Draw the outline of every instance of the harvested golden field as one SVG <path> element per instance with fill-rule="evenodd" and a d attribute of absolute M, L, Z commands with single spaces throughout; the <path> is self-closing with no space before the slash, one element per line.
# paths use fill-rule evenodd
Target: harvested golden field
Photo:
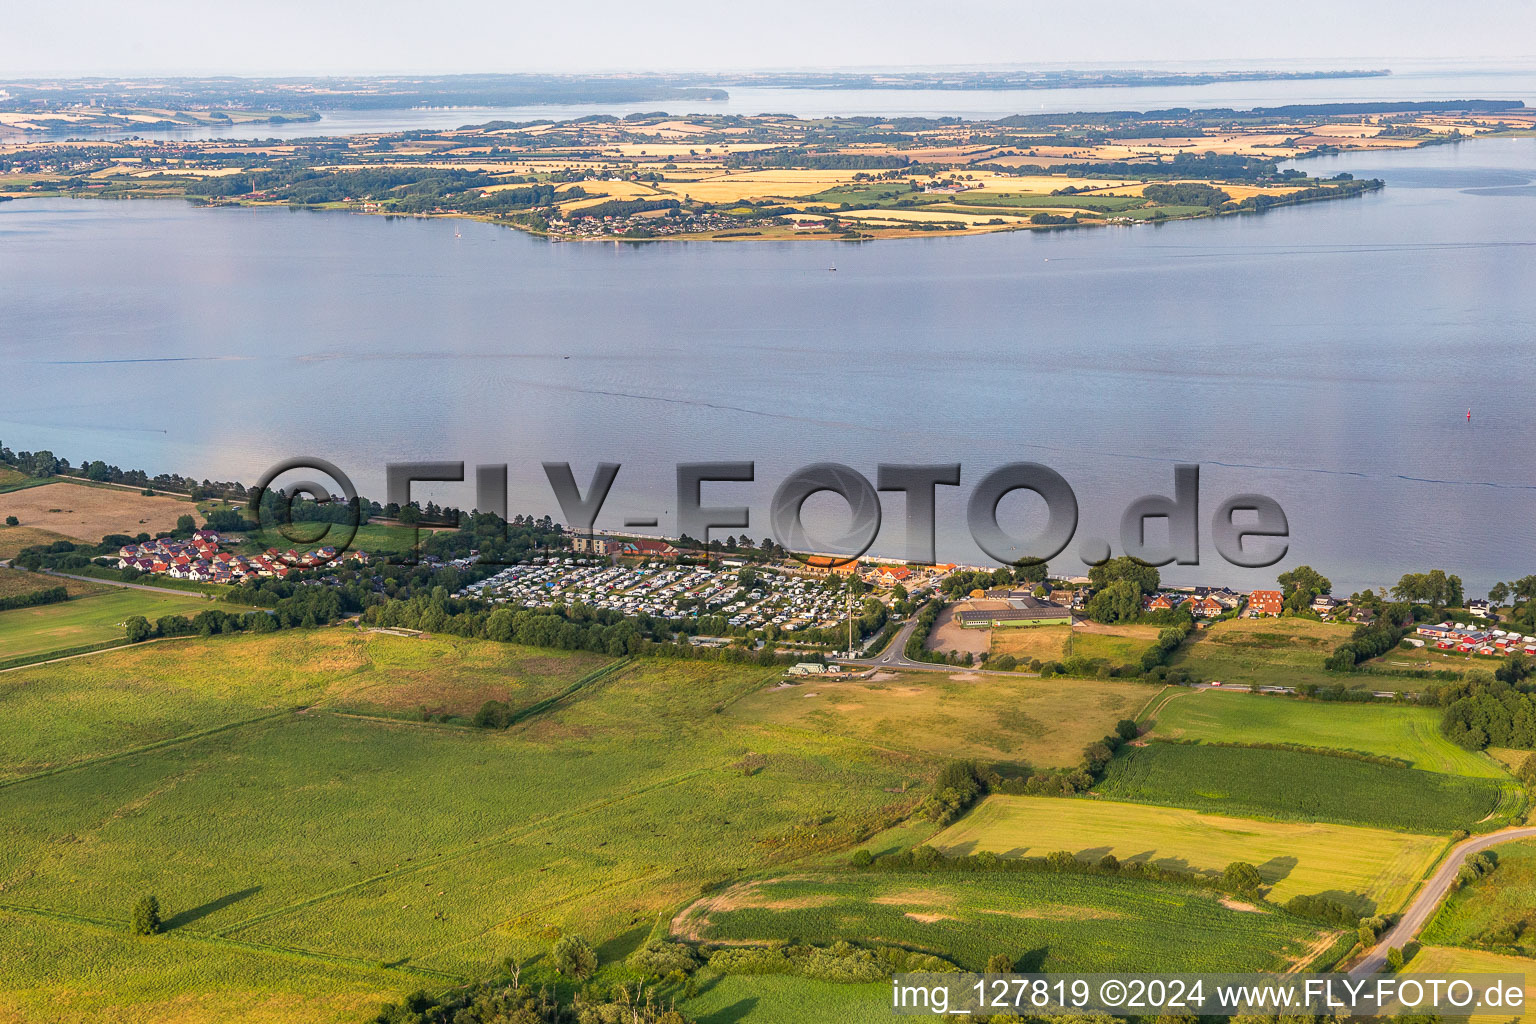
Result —
<path fill-rule="evenodd" d="M 1027 627 L 991 629 L 991 657 L 995 658 L 1002 655 L 1011 655 L 1024 664 L 1035 658 L 1042 661 L 1064 660 L 1070 628 L 1067 624 Z"/>
<path fill-rule="evenodd" d="M 1218 874 L 1233 860 L 1257 865 L 1273 899 L 1280 903 L 1296 895 L 1329 892 L 1353 894 L 1362 909 L 1392 913 L 1400 908 L 1444 847 L 1444 838 L 1341 824 L 1258 821 L 1184 809 L 1095 800 L 1064 800 L 1058 797 L 992 795 L 961 820 L 930 840 L 930 844 L 952 855 L 990 851 L 1008 856 L 1043 856 L 1062 849 L 1088 860 L 1109 853 L 1124 861 L 1144 861 L 1166 867 Z"/>
<path fill-rule="evenodd" d="M 768 688 L 749 695 L 731 706 L 729 716 L 736 719 L 847 737 L 881 748 L 947 757 L 962 749 L 975 758 L 1041 767 L 1068 767 L 1080 763 L 1083 746 L 1108 734 L 1119 720 L 1133 717 L 1157 691 L 1146 685 L 1097 680 L 1013 678 L 996 674 L 984 675 L 957 670 L 954 674 L 879 672 L 869 680 L 840 682 L 818 681 Z"/>
<path fill-rule="evenodd" d="M 1468 974 L 1515 974 L 1526 976 L 1525 999 L 1526 1007 L 1530 1007 L 1536 997 L 1536 986 L 1531 985 L 1531 959 L 1519 956 L 1511 956 L 1471 949 L 1445 946 L 1425 946 L 1418 951 L 1403 972 L 1407 975 L 1428 975 L 1440 977 Z M 1470 1024 L 1506 1024 L 1533 1020 L 1536 1014 L 1527 1009 L 1523 1014 L 1508 1010 L 1479 1014 L 1457 1019 Z"/>
<path fill-rule="evenodd" d="M 149 497 L 130 489 L 93 486 L 62 480 L 0 495 L 0 517 L 15 515 L 23 527 L 49 531 L 72 539 L 96 543 L 109 534 L 135 535 L 142 532 L 153 533 L 174 529 L 179 516 L 195 511 L 193 504 L 185 500 L 161 495 Z"/>
<path fill-rule="evenodd" d="M 0 560 L 12 558 L 22 550 L 28 547 L 52 543 L 61 540 L 68 540 L 72 538 L 50 531 L 22 525 L 13 527 L 0 527 Z"/>

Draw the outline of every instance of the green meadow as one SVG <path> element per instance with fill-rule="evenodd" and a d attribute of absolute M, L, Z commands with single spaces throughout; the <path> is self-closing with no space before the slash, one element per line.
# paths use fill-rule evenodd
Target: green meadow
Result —
<path fill-rule="evenodd" d="M 562 931 L 587 935 L 616 960 L 705 886 L 840 851 L 909 815 L 937 761 L 727 715 L 730 705 L 779 678 L 775 670 L 684 662 L 628 662 L 605 672 L 610 660 L 444 638 L 400 637 L 341 629 L 168 642 L 7 674 L 0 809 L 8 840 L 0 849 L 0 904 L 16 909 L 20 987 L 0 998 L 80 1019 L 99 1019 L 113 998 L 137 1019 L 159 1019 L 174 1005 L 242 1008 L 228 1020 L 292 1020 L 294 1006 L 318 998 L 313 1019 L 332 1019 L 377 996 L 482 973 L 504 956 L 539 957 Z M 140 950 L 111 934 L 144 892 L 158 893 L 170 925 L 140 983 L 108 998 L 80 961 L 45 957 L 50 942 L 74 930 L 105 949 L 102 970 L 137 962 Z M 504 731 L 422 718 L 420 705 L 468 708 L 490 687 L 515 707 L 540 705 L 542 710 Z M 348 977 L 331 995 L 315 996 L 340 964 Z M 68 728 L 38 728 L 51 717 L 70 721 Z"/>
<path fill-rule="evenodd" d="M 61 651 L 123 638 L 126 619 L 140 614 L 152 621 L 165 615 L 182 615 L 190 617 L 206 609 L 245 611 L 242 607 L 213 603 L 205 597 L 190 595 L 185 597 L 134 589 L 112 588 L 110 592 L 101 592 L 54 604 L 0 611 L 0 661 Z"/>
<path fill-rule="evenodd" d="M 1528 957 L 1536 956 L 1536 842 L 1525 841 L 1501 845 L 1491 852 L 1498 865 L 1491 873 L 1451 894 L 1421 936 L 1425 944 L 1476 947 Z"/>
<path fill-rule="evenodd" d="M 1290 744 L 1339 750 L 1398 759 L 1410 767 L 1468 777 L 1499 779 L 1508 778 L 1502 766 L 1489 755 L 1465 750 L 1446 739 L 1439 730 L 1440 713 L 1437 709 L 1378 703 L 1319 702 L 1283 697 L 1206 689 L 1179 693 L 1156 709 L 1153 735 L 1173 739 L 1245 744 Z"/>
<path fill-rule="evenodd" d="M 1283 914 L 1227 908 L 1213 893 L 1188 887 L 1102 876 L 1022 873 L 867 873 L 802 875 L 745 883 L 694 906 L 681 926 L 704 940 L 724 943 L 772 940 L 820 943 L 870 938 L 947 957 L 967 970 L 982 971 L 989 957 L 1003 952 L 1023 971 L 1101 971 L 1158 969 L 1254 971 L 1279 968 L 1300 955 L 1318 932 L 1317 926 Z"/>
<path fill-rule="evenodd" d="M 1157 742 L 1127 748 L 1115 757 L 1096 792 L 1114 799 L 1182 807 L 1240 817 L 1300 821 L 1327 821 L 1433 834 L 1473 827 L 1499 810 L 1505 792 L 1497 780 L 1454 776 L 1324 754 L 1286 750 Z"/>
<path fill-rule="evenodd" d="M 211 638 L 179 638 L 0 673 L 0 699 L 8 713 L 0 719 L 0 782 L 114 755 L 287 710 L 324 704 L 341 713 L 421 719 L 425 713 L 469 715 L 487 699 L 502 699 L 515 709 L 552 696 L 611 660 L 582 652 L 545 651 L 443 637 L 411 637 L 337 627 L 270 636 L 228 635 Z"/>

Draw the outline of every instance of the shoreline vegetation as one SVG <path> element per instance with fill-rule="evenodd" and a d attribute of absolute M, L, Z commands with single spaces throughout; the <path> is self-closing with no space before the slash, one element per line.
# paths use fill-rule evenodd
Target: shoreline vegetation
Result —
<path fill-rule="evenodd" d="M 1386 184 L 1341 174 L 1322 180 L 1280 163 L 1348 151 L 1409 149 L 1478 137 L 1536 133 L 1536 112 L 1513 100 L 1306 104 L 1250 110 L 1166 110 L 1011 116 L 990 121 L 893 117 L 800 118 L 783 115 L 595 115 L 568 120 L 496 121 L 456 128 L 286 140 L 106 140 L 30 141 L 0 146 L 0 197 L 181 198 L 208 205 L 338 210 L 389 216 L 458 217 L 509 226 L 553 241 L 750 240 L 843 240 L 1116 226 L 1261 212 L 1282 206 L 1359 196 Z"/>

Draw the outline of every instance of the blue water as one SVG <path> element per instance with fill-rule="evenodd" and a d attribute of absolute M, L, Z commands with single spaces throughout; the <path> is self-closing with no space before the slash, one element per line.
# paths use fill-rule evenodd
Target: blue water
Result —
<path fill-rule="evenodd" d="M 1163 109 L 1172 107 L 1245 109 L 1294 103 L 1476 99 L 1517 99 L 1536 107 L 1536 62 L 1401 61 L 1374 58 L 1323 62 L 1246 62 L 1263 70 L 1392 69 L 1392 75 L 1372 78 L 1222 82 L 1196 86 L 1157 86 L 1007 90 L 923 90 L 730 87 L 727 101 L 656 101 L 340 111 L 322 111 L 319 122 L 109 133 L 93 137 L 118 138 L 134 135 L 161 138 L 289 138 L 451 128 L 497 120 L 566 119 L 594 114 L 624 115 L 652 111 L 745 115 L 774 113 L 813 117 L 838 116 L 953 116 L 970 120 L 993 119 L 1014 114 Z M 1213 70 L 1209 64 L 1167 66 L 1174 71 Z M 1244 62 L 1214 68 L 1230 71 Z"/>
<path fill-rule="evenodd" d="M 0 204 L 0 337 L 9 372 L 0 399 L 0 440 L 14 448 L 48 447 L 67 457 L 250 482 L 279 457 L 316 453 L 338 462 L 367 494 L 382 495 L 382 463 L 402 458 L 510 463 L 515 509 L 559 515 L 538 462 L 570 459 L 583 486 L 596 460 L 624 463 L 599 527 L 618 528 L 626 516 L 659 515 L 663 533 L 673 523 L 673 464 L 698 459 L 756 459 L 757 484 L 712 486 L 706 503 L 752 506 L 751 536 L 763 536 L 772 488 L 793 468 L 823 459 L 848 463 L 873 478 L 879 461 L 961 461 L 964 486 L 940 491 L 940 557 L 979 561 L 964 527 L 964 495 L 988 469 L 1015 459 L 1042 461 L 1068 477 L 1083 509 L 1078 538 L 1116 538 L 1119 513 L 1138 494 L 1170 491 L 1175 462 L 1202 463 L 1204 517 L 1228 494 L 1257 491 L 1280 500 L 1292 524 L 1291 556 L 1324 570 L 1344 592 L 1436 566 L 1461 573 L 1472 589 L 1532 571 L 1536 360 L 1536 138 L 1311 161 L 1308 170 L 1385 176 L 1390 187 L 1367 197 L 1207 222 L 870 243 L 551 244 L 493 225 L 274 210 L 200 209 L 178 203 L 28 200 Z M 1221 564 L 1204 534 L 1205 565 L 1166 576 L 1250 586 L 1272 580 L 1275 570 L 1240 571 Z M 901 549 L 901 500 L 889 495 L 879 551 Z M 1039 511 L 1018 495 L 1004 503 L 1007 523 L 1023 531 Z M 417 488 L 419 496 L 473 505 L 468 484 Z M 1056 568 L 1081 571 L 1075 541 Z"/>

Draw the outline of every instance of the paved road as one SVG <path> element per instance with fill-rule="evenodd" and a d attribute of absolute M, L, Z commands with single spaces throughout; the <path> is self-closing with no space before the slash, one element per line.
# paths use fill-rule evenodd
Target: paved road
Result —
<path fill-rule="evenodd" d="M 1447 895 L 1461 866 L 1470 855 L 1503 843 L 1521 839 L 1536 838 L 1536 826 L 1508 829 L 1473 837 L 1456 846 L 1433 876 L 1422 888 L 1396 925 L 1387 932 L 1378 943 L 1349 973 L 1356 977 L 1371 975 L 1379 972 L 1385 963 L 1389 948 L 1402 948 L 1414 939 L 1428 922 Z"/>
<path fill-rule="evenodd" d="M 183 597 L 200 596 L 212 600 L 214 596 L 196 591 L 169 588 L 104 579 L 96 577 L 71 574 L 42 568 L 38 573 L 128 589 L 134 589 Z"/>

